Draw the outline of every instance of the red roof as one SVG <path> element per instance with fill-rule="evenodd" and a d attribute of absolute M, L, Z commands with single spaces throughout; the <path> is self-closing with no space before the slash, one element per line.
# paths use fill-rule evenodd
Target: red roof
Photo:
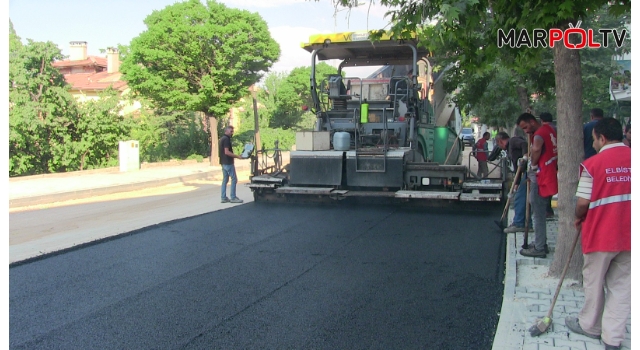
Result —
<path fill-rule="evenodd" d="M 94 65 L 98 66 L 107 67 L 107 59 L 103 57 L 95 56 L 89 56 L 84 60 L 73 60 L 75 61 L 68 60 L 64 60 L 53 62 L 53 66 L 57 68 L 69 67 L 78 66 L 90 66 Z"/>
<path fill-rule="evenodd" d="M 73 90 L 98 91 L 105 90 L 110 87 L 114 89 L 122 91 L 127 88 L 126 82 L 120 79 L 122 75 L 120 72 L 110 73 L 106 72 L 107 64 L 107 59 L 102 57 L 94 56 L 89 56 L 84 60 L 67 60 L 57 61 L 52 64 L 57 69 L 73 67 L 101 67 L 106 69 L 96 69 L 96 72 L 70 73 L 64 74 L 65 81 L 71 85 Z"/>
<path fill-rule="evenodd" d="M 112 73 L 105 72 L 93 73 L 85 73 L 65 74 L 64 76 L 67 83 L 71 85 L 74 90 L 105 90 L 110 86 L 114 89 L 122 91 L 127 88 L 126 82 L 120 79 L 122 75 L 120 72 Z"/>

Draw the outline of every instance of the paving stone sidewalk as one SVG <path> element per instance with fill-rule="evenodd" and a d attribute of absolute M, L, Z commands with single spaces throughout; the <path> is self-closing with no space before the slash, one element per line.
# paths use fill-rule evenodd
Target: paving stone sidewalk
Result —
<path fill-rule="evenodd" d="M 565 316 L 577 316 L 584 303 L 584 292 L 581 284 L 576 280 L 565 279 L 552 314 L 552 323 L 548 331 L 537 337 L 532 337 L 529 332 L 529 328 L 546 315 L 551 304 L 559 279 L 548 276 L 548 268 L 553 260 L 558 232 L 558 216 L 547 221 L 547 239 L 550 251 L 545 258 L 533 258 L 521 256 L 519 252 L 524 240 L 524 233 L 509 234 L 507 238 L 507 247 L 505 285 L 505 290 L 501 315 L 492 350 L 505 350 L 509 349 L 536 350 L 556 349 L 575 350 L 589 350 L 604 349 L 604 343 L 600 340 L 593 339 L 573 333 L 564 325 Z M 625 339 L 621 344 L 623 349 L 631 349 L 631 320 L 628 319 Z M 509 223 L 513 216 L 513 210 L 510 210 Z M 535 236 L 530 233 L 529 243 Z M 581 254 L 578 250 L 573 254 Z"/>

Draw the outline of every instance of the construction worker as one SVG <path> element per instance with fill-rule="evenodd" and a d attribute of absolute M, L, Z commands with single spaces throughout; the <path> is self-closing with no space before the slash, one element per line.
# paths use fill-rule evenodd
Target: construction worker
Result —
<path fill-rule="evenodd" d="M 593 146 L 592 131 L 594 126 L 599 120 L 603 119 L 604 114 L 602 109 L 598 108 L 593 108 L 595 109 L 591 109 L 590 114 L 591 121 L 587 123 L 583 126 L 584 152 L 584 158 L 585 160 L 597 153 Z"/>
<path fill-rule="evenodd" d="M 631 268 L 631 150 L 622 143 L 623 138 L 621 124 L 613 118 L 603 118 L 595 124 L 592 131 L 593 147 L 598 153 L 583 162 L 580 168 L 581 174 L 576 195 L 578 198 L 575 210 L 575 226 L 581 233 L 582 250 L 584 259 L 583 270 L 583 280 L 585 303 L 578 317 L 567 317 L 564 322 L 571 331 L 596 339 L 602 338 L 606 350 L 620 349 L 620 344 L 625 338 L 625 327 L 630 314 Z"/>
<path fill-rule="evenodd" d="M 513 199 L 514 207 L 514 216 L 511 225 L 504 229 L 504 233 L 510 233 L 523 232 L 525 229 L 526 199 L 526 162 L 523 166 L 523 170 L 519 177 L 512 179 L 515 183 Z M 497 146 L 502 149 L 507 151 L 508 156 L 515 168 L 519 167 L 518 160 L 528 153 L 528 142 L 523 138 L 518 136 L 514 137 L 510 137 L 506 132 L 498 132 L 495 137 Z M 529 227 L 533 226 L 530 223 Z"/>
<path fill-rule="evenodd" d="M 223 175 L 221 186 L 221 203 L 243 203 L 243 200 L 236 197 L 237 176 L 234 164 L 234 159 L 242 159 L 242 157 L 233 153 L 232 143 L 231 139 L 234 133 L 234 127 L 229 125 L 224 130 L 224 134 L 219 141 L 219 157 Z M 231 179 L 230 192 L 231 198 L 228 198 L 226 194 L 226 188 L 230 178 Z"/>
<path fill-rule="evenodd" d="M 484 132 L 483 136 L 474 146 L 474 155 L 478 162 L 478 172 L 477 174 L 479 178 L 485 178 L 489 175 L 488 166 L 488 141 L 490 137 L 490 132 Z"/>
<path fill-rule="evenodd" d="M 530 184 L 529 199 L 533 216 L 533 221 L 535 233 L 535 241 L 526 248 L 519 251 L 521 255 L 531 257 L 546 257 L 547 252 L 546 221 L 546 210 L 548 198 L 558 193 L 557 168 L 557 138 L 555 130 L 547 124 L 541 124 L 531 113 L 522 113 L 517 120 L 518 126 L 526 133 L 532 136 L 531 157 L 529 160 L 528 173 L 528 180 Z"/>
<path fill-rule="evenodd" d="M 543 124 L 547 124 L 553 128 L 556 132 L 557 134 L 557 128 L 553 121 L 552 115 L 548 112 L 542 112 L 539 117 L 542 123 Z M 546 210 L 546 217 L 548 218 L 552 218 L 556 215 L 555 214 L 552 207 L 552 197 L 549 197 L 548 200 Z"/>

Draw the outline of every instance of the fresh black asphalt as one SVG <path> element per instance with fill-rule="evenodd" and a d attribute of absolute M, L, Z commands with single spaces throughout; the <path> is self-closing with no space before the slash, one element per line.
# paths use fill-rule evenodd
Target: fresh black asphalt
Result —
<path fill-rule="evenodd" d="M 14 349 L 490 349 L 499 316 L 503 290 L 504 236 L 499 233 L 493 221 L 500 216 L 500 208 L 477 213 L 429 208 L 411 208 L 384 206 L 330 206 L 250 203 L 225 210 L 154 226 L 135 233 L 10 268 L 10 347 Z"/>

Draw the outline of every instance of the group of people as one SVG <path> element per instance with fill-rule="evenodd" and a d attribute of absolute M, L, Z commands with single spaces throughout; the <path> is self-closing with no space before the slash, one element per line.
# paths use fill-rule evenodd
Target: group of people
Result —
<path fill-rule="evenodd" d="M 577 199 L 574 224 L 581 236 L 583 259 L 583 281 L 585 293 L 585 304 L 577 317 L 567 317 L 565 323 L 570 331 L 604 341 L 606 350 L 620 349 L 620 344 L 624 339 L 626 323 L 630 313 L 631 219 L 631 136 L 630 123 L 623 129 L 618 119 L 604 118 L 602 109 L 591 109 L 591 121 L 583 126 L 585 159 L 580 165 L 580 177 L 576 195 Z M 525 218 L 526 194 L 523 180 L 529 182 L 529 199 L 533 220 L 534 242 L 519 251 L 521 255 L 531 257 L 545 257 L 548 252 L 546 232 L 546 208 L 551 197 L 558 193 L 558 166 L 557 135 L 550 113 L 540 114 L 540 121 L 530 113 L 522 113 L 516 123 L 531 139 L 529 154 L 529 142 L 521 137 L 510 137 L 506 132 L 499 132 L 496 136 L 496 144 L 507 153 L 512 162 L 522 169 L 515 180 L 517 188 L 514 192 L 514 217 L 511 225 L 504 230 L 509 233 L 524 231 Z"/>

